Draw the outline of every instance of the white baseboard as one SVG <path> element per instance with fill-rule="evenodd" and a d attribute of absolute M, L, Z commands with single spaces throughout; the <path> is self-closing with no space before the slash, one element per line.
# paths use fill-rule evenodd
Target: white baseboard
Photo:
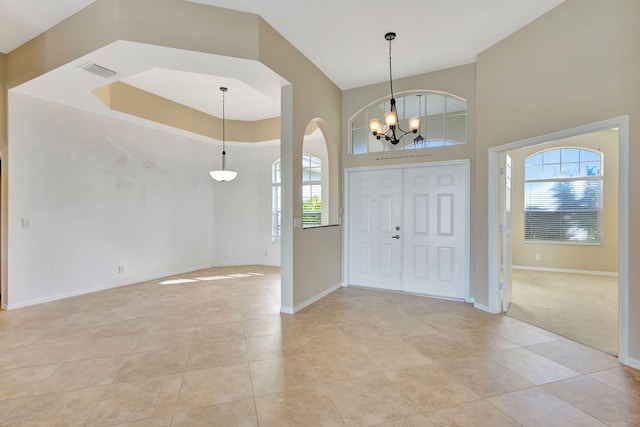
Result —
<path fill-rule="evenodd" d="M 539 267 L 516 265 L 512 265 L 512 269 L 522 270 L 537 271 L 551 272 L 566 273 L 583 274 L 592 275 L 614 277 L 618 277 L 618 273 L 616 272 L 597 271 L 587 270 L 572 269 L 552 268 Z"/>
<path fill-rule="evenodd" d="M 638 370 L 640 370 L 640 360 L 628 357 L 626 360 L 620 360 L 620 364 L 621 363 L 628 366 Z"/>
<path fill-rule="evenodd" d="M 114 282 L 109 283 L 93 287 L 34 299 L 12 304 L 6 304 L 5 309 L 10 310 L 46 303 L 68 298 L 111 289 L 157 279 L 169 276 L 177 275 L 208 268 L 212 268 L 210 264 L 203 266 L 197 266 L 177 271 L 160 273 L 147 276 L 142 276 L 132 277 L 122 281 Z"/>
<path fill-rule="evenodd" d="M 298 305 L 293 308 L 293 313 L 289 313 L 291 314 L 296 313 L 302 310 L 308 306 L 316 302 L 338 289 L 344 285 L 340 283 L 335 285 L 334 285 L 324 291 L 320 293 Z M 282 312 L 282 307 L 281 310 Z"/>
<path fill-rule="evenodd" d="M 474 303 L 474 308 L 490 313 L 491 313 L 491 311 L 488 306 L 475 302 Z M 494 314 L 493 312 L 492 314 Z"/>
<path fill-rule="evenodd" d="M 282 306 L 280 307 L 280 311 L 281 313 L 290 314 L 294 314 L 294 309 L 290 307 Z"/>

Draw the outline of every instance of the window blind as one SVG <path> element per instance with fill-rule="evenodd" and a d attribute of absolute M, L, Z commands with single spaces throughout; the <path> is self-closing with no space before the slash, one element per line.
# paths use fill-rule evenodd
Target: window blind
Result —
<path fill-rule="evenodd" d="M 525 241 L 547 241 L 597 243 L 601 242 L 600 228 L 602 212 L 602 196 L 603 184 L 602 177 L 590 179 L 525 181 Z"/>

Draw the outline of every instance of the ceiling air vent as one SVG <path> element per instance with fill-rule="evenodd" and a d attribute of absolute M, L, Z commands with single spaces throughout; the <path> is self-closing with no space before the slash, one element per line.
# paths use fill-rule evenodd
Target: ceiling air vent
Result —
<path fill-rule="evenodd" d="M 94 63 L 88 63 L 81 66 L 80 68 L 84 70 L 105 78 L 109 78 L 114 76 L 118 73 L 107 68 Z"/>

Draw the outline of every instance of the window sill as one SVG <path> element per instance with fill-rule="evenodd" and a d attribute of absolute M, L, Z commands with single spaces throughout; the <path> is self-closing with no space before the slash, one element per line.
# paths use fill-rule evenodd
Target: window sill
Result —
<path fill-rule="evenodd" d="M 565 241 L 556 241 L 534 240 L 525 240 L 524 243 L 527 244 L 540 244 L 557 245 L 580 246 L 602 246 L 602 242 L 581 242 L 575 241 L 577 242 Z"/>

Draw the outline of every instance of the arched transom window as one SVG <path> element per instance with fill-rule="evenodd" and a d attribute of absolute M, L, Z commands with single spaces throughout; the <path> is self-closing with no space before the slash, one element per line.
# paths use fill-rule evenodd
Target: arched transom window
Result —
<path fill-rule="evenodd" d="M 423 91 L 396 97 L 396 104 L 399 123 L 400 127 L 405 130 L 409 129 L 408 120 L 412 117 L 420 116 L 420 127 L 416 134 L 411 133 L 402 138 L 398 145 L 393 145 L 387 142 L 383 138 L 379 140 L 371 133 L 369 126 L 369 120 L 377 118 L 384 122 L 384 112 L 389 111 L 390 107 L 389 100 L 377 103 L 364 109 L 351 120 L 351 154 L 361 154 L 375 152 L 416 149 L 434 147 L 440 147 L 463 144 L 467 143 L 467 103 L 464 99 L 451 95 L 442 93 Z"/>
<path fill-rule="evenodd" d="M 576 147 L 565 147 L 546 150 L 535 153 L 525 159 L 524 207 L 525 213 L 525 241 L 534 242 L 591 243 L 600 243 L 601 239 L 603 176 L 602 172 L 603 166 L 602 152 Z"/>

